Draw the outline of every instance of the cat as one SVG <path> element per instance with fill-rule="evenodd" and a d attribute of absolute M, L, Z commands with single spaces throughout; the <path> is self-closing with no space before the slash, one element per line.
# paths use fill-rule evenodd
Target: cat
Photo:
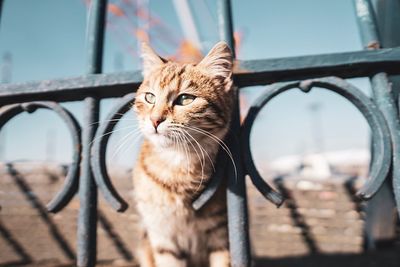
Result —
<path fill-rule="evenodd" d="M 133 174 L 134 197 L 141 222 L 143 233 L 138 256 L 141 267 L 230 267 L 227 223 L 226 185 L 222 185 L 206 205 L 197 211 L 192 208 L 192 201 L 202 192 L 214 171 L 216 156 L 229 127 L 233 108 L 234 92 L 232 88 L 232 52 L 226 43 L 219 41 L 198 64 L 184 64 L 165 60 L 157 55 L 146 43 L 142 44 L 143 73 L 144 79 L 137 92 L 134 107 L 144 139 Z"/>

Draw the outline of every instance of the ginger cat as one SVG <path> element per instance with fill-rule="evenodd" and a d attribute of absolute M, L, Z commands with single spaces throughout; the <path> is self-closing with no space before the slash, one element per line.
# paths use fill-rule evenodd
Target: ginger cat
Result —
<path fill-rule="evenodd" d="M 142 47 L 143 69 L 144 80 L 138 91 L 134 106 L 139 122 L 139 126 L 145 138 L 133 175 L 134 197 L 141 220 L 143 235 L 139 250 L 140 267 L 226 267 L 230 266 L 228 241 L 225 186 L 221 185 L 219 189 L 210 201 L 198 211 L 194 210 L 191 205 L 194 198 L 202 192 L 213 172 L 217 154 L 228 131 L 233 107 L 232 72 L 232 53 L 226 43 L 220 42 L 215 45 L 204 59 L 199 64 L 180 64 L 162 59 L 145 43 Z"/>

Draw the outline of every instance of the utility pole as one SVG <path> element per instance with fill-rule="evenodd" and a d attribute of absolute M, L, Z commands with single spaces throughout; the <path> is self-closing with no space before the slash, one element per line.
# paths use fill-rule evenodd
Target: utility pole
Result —
<path fill-rule="evenodd" d="M 124 69 L 124 58 L 122 53 L 121 52 L 117 52 L 114 56 L 114 69 L 117 73 L 118 72 L 124 71 L 125 67 Z"/>
<path fill-rule="evenodd" d="M 312 131 L 314 139 L 315 148 L 317 153 L 323 152 L 325 148 L 324 145 L 323 135 L 322 126 L 322 121 L 320 115 L 320 111 L 322 107 L 322 103 L 313 102 L 315 103 L 311 103 L 308 107 L 311 113 L 312 121 Z"/>
<path fill-rule="evenodd" d="M 55 129 L 48 129 L 47 133 L 46 134 L 46 152 L 45 158 L 46 162 L 55 161 L 56 159 L 56 141 L 57 133 Z"/>
<path fill-rule="evenodd" d="M 12 80 L 12 54 L 9 52 L 5 52 L 2 57 L 2 60 L 0 68 L 0 79 L 2 84 L 6 83 L 10 83 Z"/>
<path fill-rule="evenodd" d="M 5 52 L 2 56 L 2 61 L 0 65 L 0 82 L 1 84 L 10 83 L 12 82 L 12 56 L 11 52 Z M 3 127 L 3 128 L 0 135 L 0 159 L 1 161 L 5 161 L 6 157 L 6 140 L 7 134 L 6 127 Z"/>

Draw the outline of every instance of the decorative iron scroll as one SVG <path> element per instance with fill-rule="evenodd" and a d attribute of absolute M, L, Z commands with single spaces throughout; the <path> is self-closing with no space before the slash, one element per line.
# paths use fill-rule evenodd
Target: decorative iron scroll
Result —
<path fill-rule="evenodd" d="M 222 181 L 227 172 L 224 170 L 226 170 L 228 158 L 223 149 L 220 149 L 219 153 L 218 153 L 216 162 L 218 163 L 215 171 L 204 191 L 193 201 L 192 206 L 195 210 L 198 210 L 206 204 L 211 198 L 214 195 Z"/>
<path fill-rule="evenodd" d="M 79 173 L 81 157 L 81 137 L 80 135 L 81 129 L 78 123 L 71 113 L 56 102 L 43 101 L 15 104 L 6 107 L 0 111 L 0 130 L 10 119 L 23 112 L 33 113 L 38 109 L 48 109 L 54 111 L 66 124 L 71 134 L 73 145 L 73 160 L 69 167 L 65 180 L 61 189 L 51 201 L 47 205 L 48 210 L 52 212 L 57 212 L 66 206 L 78 190 Z"/>
<path fill-rule="evenodd" d="M 121 212 L 127 209 L 128 205 L 117 192 L 112 184 L 107 172 L 106 163 L 106 150 L 109 138 L 115 126 L 124 114 L 131 109 L 136 93 L 131 93 L 124 96 L 118 104 L 114 106 L 104 121 L 97 130 L 91 150 L 91 162 L 93 174 L 98 187 L 109 204 L 117 211 Z"/>
<path fill-rule="evenodd" d="M 362 114 L 368 122 L 372 132 L 374 155 L 369 178 L 357 194 L 361 198 L 365 200 L 371 198 L 378 190 L 387 176 L 390 168 L 392 151 L 390 131 L 382 113 L 372 100 L 370 99 L 357 88 L 344 80 L 336 77 L 328 77 L 324 78 L 307 80 L 300 82 L 277 83 L 269 86 L 265 93 L 259 97 L 251 107 L 242 127 L 242 139 L 245 168 L 256 188 L 268 199 L 274 201 L 274 194 L 271 194 L 270 188 L 262 178 L 255 166 L 252 156 L 250 146 L 250 135 L 253 124 L 258 114 L 261 110 L 271 99 L 280 94 L 291 89 L 298 88 L 307 93 L 314 87 L 320 87 L 335 92 L 350 101 Z"/>

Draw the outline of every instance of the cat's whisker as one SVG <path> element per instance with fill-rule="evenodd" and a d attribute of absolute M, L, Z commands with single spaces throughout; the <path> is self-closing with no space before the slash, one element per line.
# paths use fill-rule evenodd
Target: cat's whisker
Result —
<path fill-rule="evenodd" d="M 130 113 L 127 113 L 129 112 L 125 113 L 121 113 L 119 112 L 114 114 L 122 116 L 124 116 Z M 134 116 L 135 119 L 137 116 Z M 131 114 L 135 114 L 133 113 L 131 113 Z"/>
<path fill-rule="evenodd" d="M 178 136 L 181 141 L 182 146 L 184 149 L 186 157 L 187 161 L 186 159 L 187 165 L 186 163 L 187 167 L 187 176 L 189 177 L 191 161 L 190 162 L 189 151 L 185 141 L 184 140 L 181 132 L 178 132 Z"/>
<path fill-rule="evenodd" d="M 201 164 L 204 163 L 205 163 L 205 159 L 204 154 L 200 147 L 199 148 L 202 155 L 202 159 L 201 159 L 197 149 L 196 148 L 193 144 L 192 141 L 189 140 L 188 136 L 193 139 L 193 140 L 197 142 L 189 133 L 188 135 L 188 132 L 183 129 L 179 129 L 181 130 L 183 135 L 187 141 L 188 142 L 190 143 L 193 149 L 197 155 Z"/>
<path fill-rule="evenodd" d="M 114 130 L 107 132 L 106 133 L 99 136 L 97 136 L 94 138 L 93 139 L 89 144 L 91 145 L 99 139 L 104 137 L 105 136 L 110 135 L 117 132 L 129 130 L 133 129 L 135 132 L 138 127 L 133 125 L 131 125 L 126 127 L 115 129 L 117 130 Z"/>
<path fill-rule="evenodd" d="M 107 132 L 104 134 L 100 136 L 94 138 L 89 144 L 91 145 L 96 141 L 101 138 L 105 136 L 113 134 L 113 133 L 125 130 L 128 130 L 134 128 L 139 128 L 136 126 L 132 125 L 130 126 L 125 127 L 121 128 L 118 128 L 118 129 Z"/>
<path fill-rule="evenodd" d="M 214 171 L 215 171 L 215 168 L 213 160 L 212 160 L 210 155 L 209 154 L 201 144 L 187 131 L 183 129 L 181 130 L 184 130 L 187 135 L 193 140 L 194 140 L 199 148 L 202 152 L 204 164 L 205 162 L 204 153 L 205 153 L 209 160 L 211 164 Z"/>
<path fill-rule="evenodd" d="M 186 127 L 193 130 L 196 130 L 205 134 L 212 138 L 214 138 L 216 140 L 228 150 L 230 155 L 232 156 L 232 154 L 229 148 L 226 144 L 225 142 L 215 135 L 200 128 L 193 126 L 184 126 Z"/>
<path fill-rule="evenodd" d="M 141 136 L 141 132 L 140 129 L 136 129 L 136 130 L 129 133 L 123 137 L 120 141 L 121 142 L 118 146 L 117 148 L 113 153 L 111 157 L 112 160 L 119 152 L 127 142 L 131 140 L 130 138 L 134 138 L 133 142 L 131 143 L 135 143 L 137 141 L 136 139 Z"/>
<path fill-rule="evenodd" d="M 106 122 L 114 122 L 114 121 L 118 122 L 122 120 L 131 121 L 138 121 L 138 119 L 136 118 L 127 118 L 121 119 L 123 118 L 117 118 L 119 119 L 115 119 L 103 120 L 97 121 L 90 124 L 88 125 L 93 125 L 100 124 Z"/>
<path fill-rule="evenodd" d="M 237 167 L 234 161 L 233 155 L 232 154 L 229 148 L 226 144 L 226 143 L 216 136 L 215 135 L 196 127 L 192 126 L 188 126 L 177 124 L 173 124 L 176 126 L 191 130 L 195 131 L 208 137 L 219 145 L 223 149 L 230 159 L 231 162 L 234 168 L 235 178 L 237 181 Z"/>
<path fill-rule="evenodd" d="M 191 141 L 187 139 L 188 142 L 190 142 L 197 155 L 197 156 L 199 159 L 202 170 L 202 174 L 200 182 L 197 189 L 196 188 L 195 193 L 199 191 L 200 190 L 203 183 L 205 177 L 204 174 L 204 167 L 206 162 L 204 153 L 206 153 L 207 156 L 210 162 L 214 172 L 215 170 L 214 164 L 209 154 L 197 140 L 187 131 L 182 128 L 181 129 L 183 132 L 184 130 L 185 136 L 186 136 L 190 137 L 197 145 L 202 155 L 202 159 L 200 159 L 200 156 L 193 144 L 192 141 Z"/>
<path fill-rule="evenodd" d="M 118 141 L 118 145 L 117 143 L 116 148 L 114 151 L 111 156 L 111 160 L 112 159 L 124 149 L 124 146 L 126 150 L 126 148 L 125 144 L 132 140 L 133 138 L 133 142 L 131 143 L 135 143 L 136 142 L 136 138 L 140 137 L 141 135 L 140 131 L 134 131 L 129 133 L 124 136 L 119 140 Z"/>
<path fill-rule="evenodd" d="M 187 141 L 188 142 L 190 143 L 198 158 L 200 163 L 201 169 L 201 179 L 198 187 L 195 191 L 195 193 L 199 191 L 203 182 L 204 178 L 204 172 L 205 158 L 203 153 L 200 148 L 200 150 L 202 154 L 202 158 L 200 158 L 200 156 L 196 148 L 193 144 L 189 139 L 187 136 L 189 134 L 183 129 L 181 129 L 183 134 L 183 135 Z"/>
<path fill-rule="evenodd" d="M 182 136 L 182 132 L 177 130 L 178 131 L 174 131 L 175 134 L 177 138 L 179 146 L 180 147 L 182 148 L 182 153 L 185 155 L 186 159 L 187 175 L 189 175 L 189 160 L 188 151 L 186 147 L 185 146 L 185 142 Z"/>
<path fill-rule="evenodd" d="M 180 141 L 181 139 L 179 137 L 179 133 L 174 131 L 170 133 L 173 134 L 174 146 L 175 149 L 176 147 L 179 153 L 183 153 L 183 148 L 182 141 Z M 188 169 L 188 164 L 187 167 Z"/>
<path fill-rule="evenodd" d="M 205 158 L 204 153 L 202 149 L 202 147 L 198 142 L 191 134 L 186 131 L 187 130 L 182 129 L 182 130 L 186 136 L 190 137 L 196 144 L 198 147 L 202 155 L 202 160 L 205 164 Z M 197 153 L 197 149 L 194 147 L 193 147 L 195 150 Z M 189 139 L 188 141 L 192 144 L 192 143 Z"/>
<path fill-rule="evenodd" d="M 120 151 L 115 153 L 115 156 L 119 155 L 117 154 L 125 155 L 126 152 L 133 148 L 136 143 L 141 140 L 142 135 L 141 134 L 137 134 L 137 135 L 129 137 L 128 139 L 130 139 L 125 143 L 129 143 L 128 145 L 124 145 L 120 150 Z"/>
<path fill-rule="evenodd" d="M 205 154 L 206 152 L 206 155 L 209 160 L 214 171 L 215 171 L 215 168 L 213 160 L 212 160 L 210 155 L 204 147 L 192 136 L 189 132 L 185 130 L 181 127 L 177 127 L 185 131 L 188 136 L 190 136 L 191 139 L 195 141 L 197 145 L 201 150 L 203 155 L 204 162 L 205 164 L 205 161 L 203 152 L 203 150 Z"/>
<path fill-rule="evenodd" d="M 206 135 L 218 143 L 224 150 L 227 153 L 231 160 L 235 168 L 235 175 L 237 178 L 237 172 L 236 165 L 234 161 L 233 156 L 229 148 L 224 141 L 219 138 L 215 135 L 204 130 L 200 128 L 192 126 L 185 126 L 189 129 L 196 130 L 200 133 L 202 133 L 205 135 Z"/>

